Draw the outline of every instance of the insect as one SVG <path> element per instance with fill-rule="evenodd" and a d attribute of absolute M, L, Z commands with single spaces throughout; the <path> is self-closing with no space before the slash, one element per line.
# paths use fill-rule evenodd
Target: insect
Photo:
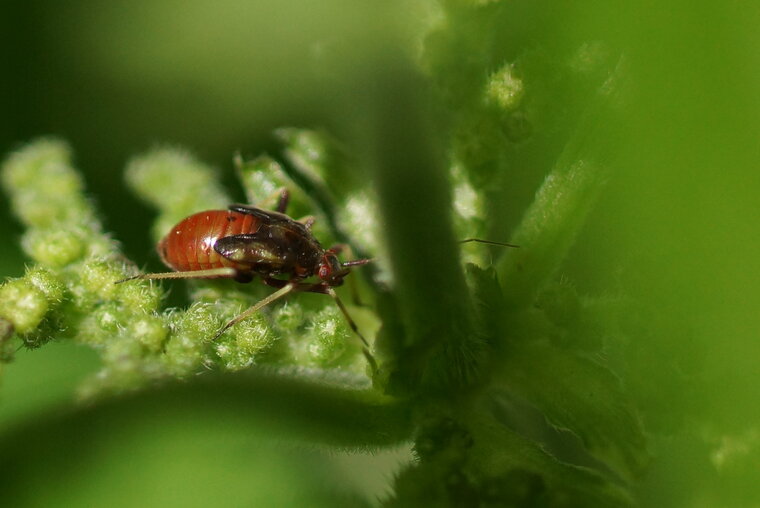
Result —
<path fill-rule="evenodd" d="M 209 210 L 196 213 L 179 222 L 157 245 L 159 256 L 172 272 L 144 274 L 117 281 L 117 283 L 140 279 L 228 278 L 247 284 L 257 276 L 267 285 L 277 288 L 275 292 L 264 298 L 225 324 L 212 339 L 215 340 L 228 329 L 273 302 L 292 292 L 310 292 L 326 294 L 332 297 L 363 345 L 363 352 L 374 372 L 377 367 L 366 341 L 333 288 L 342 285 L 344 277 L 350 273 L 350 267 L 367 264 L 372 259 L 359 259 L 342 262 L 337 257 L 346 247 L 339 244 L 325 250 L 310 231 L 315 219 L 309 216 L 297 222 L 285 214 L 289 198 L 288 190 L 281 190 L 276 211 L 269 211 L 251 206 L 236 204 L 230 205 L 227 210 Z M 312 276 L 319 278 L 318 282 L 306 282 Z"/>

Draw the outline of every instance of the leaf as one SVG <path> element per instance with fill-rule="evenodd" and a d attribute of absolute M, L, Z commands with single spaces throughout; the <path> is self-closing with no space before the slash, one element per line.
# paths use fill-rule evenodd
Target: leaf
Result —
<path fill-rule="evenodd" d="M 546 489 L 538 499 L 540 506 L 576 506 L 613 507 L 633 505 L 626 491 L 592 470 L 563 463 L 550 456 L 535 443 L 520 436 L 490 418 L 480 417 L 473 422 L 473 446 L 470 452 L 467 467 L 473 476 L 497 479 L 501 477 L 508 479 L 518 471 L 541 477 L 546 485 Z"/>
<path fill-rule="evenodd" d="M 565 464 L 546 453 L 539 445 L 515 433 L 495 420 L 485 411 L 469 411 L 464 426 L 455 428 L 454 444 L 437 455 L 423 455 L 420 462 L 404 470 L 396 480 L 394 497 L 386 501 L 386 506 L 400 507 L 433 506 L 533 506 L 576 507 L 580 506 L 609 507 L 632 506 L 631 498 L 625 490 L 591 469 Z"/>
<path fill-rule="evenodd" d="M 285 371 L 257 368 L 235 374 L 202 376 L 188 383 L 171 383 L 157 389 L 109 399 L 89 407 L 65 410 L 37 417 L 33 422 L 26 422 L 0 436 L 0 449 L 12 454 L 13 450 L 41 434 L 60 432 L 61 439 L 78 439 L 83 428 L 100 431 L 146 414 L 156 418 L 168 417 L 191 420 L 209 415 L 220 422 L 235 421 L 267 440 L 277 439 L 317 445 L 326 444 L 345 449 L 363 450 L 398 444 L 408 439 L 411 432 L 407 406 L 392 402 L 371 390 L 348 388 L 355 378 L 319 378 L 304 372 L 289 374 Z"/>
<path fill-rule="evenodd" d="M 508 390 L 519 395 L 542 412 L 553 425 L 569 430 L 578 435 L 590 453 L 605 463 L 624 478 L 631 480 L 642 473 L 649 460 L 643 428 L 633 407 L 620 385 L 620 381 L 610 370 L 595 362 L 570 352 L 543 343 L 526 343 L 509 347 L 495 375 L 500 383 Z"/>
<path fill-rule="evenodd" d="M 119 399 L 102 405 L 27 422 L 0 437 L 0 467 L 4 472 L 0 481 L 4 504 L 11 506 L 243 506 L 368 506 L 368 502 L 352 492 L 349 481 L 337 481 L 343 474 L 323 454 L 293 448 L 285 449 L 272 443 L 272 438 L 283 437 L 282 428 L 293 428 L 292 414 L 312 412 L 314 405 L 308 403 L 309 395 L 299 398 L 296 393 L 287 393 L 297 383 L 265 386 L 263 376 L 253 382 L 243 376 L 230 376 L 198 383 L 171 386 L 157 391 Z M 343 392 L 326 405 L 335 410 L 334 418 L 348 417 L 351 397 Z M 316 411 L 313 420 L 302 419 L 297 426 L 320 429 L 325 416 Z M 357 406 L 358 415 L 378 417 L 369 407 Z M 273 398 L 287 395 L 292 398 L 279 401 L 279 414 L 273 410 Z M 289 406 L 294 409 L 290 416 L 282 409 Z M 348 422 L 351 426 L 359 424 L 354 416 Z M 341 425 L 333 423 L 336 432 Z"/>

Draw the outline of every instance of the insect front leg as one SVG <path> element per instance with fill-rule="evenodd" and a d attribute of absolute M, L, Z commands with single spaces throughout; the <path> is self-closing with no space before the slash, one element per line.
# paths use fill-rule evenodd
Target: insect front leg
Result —
<path fill-rule="evenodd" d="M 357 326 L 333 288 L 324 282 L 315 284 L 292 281 L 287 281 L 268 277 L 263 279 L 264 283 L 274 287 L 279 287 L 284 288 L 292 286 L 294 291 L 303 292 L 311 292 L 330 295 L 333 298 L 345 318 L 351 329 L 360 340 L 362 344 L 362 352 L 371 368 L 374 376 L 378 369 L 376 360 L 370 351 L 370 347 L 368 342 L 359 330 Z"/>
<path fill-rule="evenodd" d="M 350 327 L 359 338 L 362 344 L 362 352 L 371 368 L 373 376 L 377 373 L 378 369 L 376 361 L 370 351 L 370 347 L 366 339 L 359 331 L 357 326 L 333 288 L 325 284 L 322 287 L 325 293 L 331 296 L 343 314 Z M 323 292 L 321 291 L 313 291 L 316 292 Z"/>

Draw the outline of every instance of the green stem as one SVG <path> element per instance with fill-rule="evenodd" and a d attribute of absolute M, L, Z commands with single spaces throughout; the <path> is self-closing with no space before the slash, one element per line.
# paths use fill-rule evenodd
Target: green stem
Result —
<path fill-rule="evenodd" d="M 615 104 L 620 86 L 622 64 L 617 69 L 607 81 L 600 86 L 595 97 L 579 121 L 573 135 L 569 140 L 551 172 L 537 192 L 534 201 L 526 212 L 520 224 L 509 240 L 522 248 L 508 251 L 497 266 L 508 307 L 532 305 L 536 294 L 557 272 L 574 242 L 606 181 L 610 156 L 605 153 L 615 120 L 610 113 Z"/>
<path fill-rule="evenodd" d="M 459 251 L 452 228 L 450 188 L 436 149 L 431 145 L 432 127 L 424 109 L 423 89 L 418 78 L 411 73 L 399 71 L 386 73 L 371 98 L 374 124 L 370 129 L 372 135 L 369 152 L 373 159 L 371 164 L 380 202 L 380 209 L 393 270 L 396 305 L 406 337 L 390 337 L 398 366 L 396 381 L 411 387 L 417 385 L 435 391 L 468 385 L 475 377 L 479 347 L 472 334 L 470 298 L 459 263 Z"/>

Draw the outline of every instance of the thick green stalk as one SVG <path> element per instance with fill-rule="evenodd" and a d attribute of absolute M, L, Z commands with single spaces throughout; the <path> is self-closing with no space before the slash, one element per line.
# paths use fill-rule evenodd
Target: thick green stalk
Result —
<path fill-rule="evenodd" d="M 620 89 L 624 67 L 621 62 L 610 77 L 602 84 L 581 118 L 550 173 L 537 192 L 534 201 L 525 213 L 519 226 L 510 239 L 522 248 L 512 250 L 503 257 L 497 268 L 505 291 L 506 303 L 512 307 L 527 306 L 532 304 L 536 295 L 557 272 L 573 244 L 607 179 L 607 168 L 610 163 L 610 156 L 605 152 L 603 139 L 609 141 L 613 136 L 616 119 L 610 113 L 614 109 Z"/>
<path fill-rule="evenodd" d="M 392 266 L 397 310 L 402 322 L 404 337 L 386 335 L 383 340 L 387 340 L 395 356 L 398 368 L 392 380 L 411 387 L 418 384 L 425 389 L 439 390 L 467 385 L 476 377 L 479 343 L 473 338 L 469 296 L 459 262 L 458 248 L 452 229 L 450 188 L 436 147 L 432 145 L 432 126 L 425 107 L 425 89 L 417 77 L 410 72 L 387 73 L 394 79 L 383 79 L 375 88 L 371 98 L 374 124 L 369 130 L 372 134 L 371 164 L 379 198 L 381 215 Z M 394 319 L 386 314 L 385 319 Z"/>

